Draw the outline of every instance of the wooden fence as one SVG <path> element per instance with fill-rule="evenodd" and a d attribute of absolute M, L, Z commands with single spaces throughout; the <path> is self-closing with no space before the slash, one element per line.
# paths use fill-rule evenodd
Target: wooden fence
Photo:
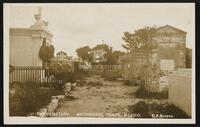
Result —
<path fill-rule="evenodd" d="M 48 72 L 44 69 L 41 67 L 32 67 L 26 66 L 28 67 L 12 67 L 12 68 L 9 74 L 9 82 L 11 83 L 16 82 L 20 82 L 20 83 L 24 82 L 39 83 L 56 83 L 59 81 L 53 76 L 49 76 L 48 78 Z"/>
<path fill-rule="evenodd" d="M 92 65 L 92 69 L 95 70 L 120 70 L 121 68 L 121 66 L 119 65 Z"/>

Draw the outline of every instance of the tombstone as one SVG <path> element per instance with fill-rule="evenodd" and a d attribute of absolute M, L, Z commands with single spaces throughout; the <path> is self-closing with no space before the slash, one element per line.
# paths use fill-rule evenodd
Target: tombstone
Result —
<path fill-rule="evenodd" d="M 67 82 L 69 83 L 65 83 L 64 88 L 65 96 L 69 96 L 70 95 L 71 87 L 71 82 Z"/>

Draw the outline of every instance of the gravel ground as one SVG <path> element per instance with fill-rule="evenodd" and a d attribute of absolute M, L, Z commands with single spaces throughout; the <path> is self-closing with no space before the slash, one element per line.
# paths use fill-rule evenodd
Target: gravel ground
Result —
<path fill-rule="evenodd" d="M 69 114 L 70 117 L 122 117 L 124 116 L 118 114 L 121 114 L 128 113 L 128 106 L 132 105 L 137 102 L 137 99 L 134 99 L 133 93 L 137 90 L 138 86 L 129 86 L 123 85 L 123 81 L 106 81 L 102 78 L 100 76 L 94 75 L 89 77 L 88 78 L 87 76 L 86 81 L 93 82 L 100 82 L 103 84 L 101 85 L 97 85 L 91 86 L 93 85 L 87 85 L 79 86 L 73 91 L 72 92 L 72 96 L 76 98 L 71 100 L 67 99 L 62 102 L 57 110 L 57 112 L 65 113 Z"/>

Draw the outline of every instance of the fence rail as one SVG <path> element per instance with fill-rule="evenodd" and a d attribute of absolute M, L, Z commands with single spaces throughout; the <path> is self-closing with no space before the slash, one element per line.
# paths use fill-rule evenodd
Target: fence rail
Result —
<path fill-rule="evenodd" d="M 119 65 L 92 65 L 92 69 L 89 71 L 93 74 L 108 75 L 112 76 L 117 75 L 121 75 L 121 66 Z"/>
<path fill-rule="evenodd" d="M 92 69 L 95 70 L 120 70 L 121 68 L 121 66 L 119 65 L 92 65 Z"/>
<path fill-rule="evenodd" d="M 41 67 L 35 67 L 27 66 L 25 67 L 12 67 L 12 69 L 9 74 L 9 81 L 10 83 L 17 82 L 23 83 L 24 82 L 41 83 L 56 83 L 59 81 L 53 76 L 47 76 L 48 74 L 48 72 L 44 69 Z"/>

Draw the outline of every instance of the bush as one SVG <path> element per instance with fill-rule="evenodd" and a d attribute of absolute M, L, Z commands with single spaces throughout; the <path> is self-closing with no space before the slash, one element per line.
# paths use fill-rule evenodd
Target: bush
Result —
<path fill-rule="evenodd" d="M 89 75 L 88 72 L 82 71 L 76 71 L 75 73 L 74 71 L 71 81 L 74 82 L 77 80 L 82 80 Z"/>
<path fill-rule="evenodd" d="M 129 86 L 136 86 L 140 85 L 139 82 L 135 81 L 133 81 L 125 80 L 123 84 Z"/>
<path fill-rule="evenodd" d="M 176 118 L 189 118 L 189 116 L 182 110 L 176 106 L 172 104 L 171 105 L 167 105 L 166 107 L 160 109 L 160 113 L 163 114 L 167 114 L 171 113 L 171 115 L 172 115 Z"/>
<path fill-rule="evenodd" d="M 51 88 L 42 88 L 38 85 L 37 84 L 23 83 L 25 84 L 17 83 L 12 83 L 14 84 L 10 84 L 9 103 L 9 110 L 10 116 L 25 116 L 30 113 L 35 112 L 36 112 L 43 106 L 45 106 L 50 102 L 51 96 L 59 94 L 63 91 L 59 91 Z"/>
<path fill-rule="evenodd" d="M 139 115 L 143 118 L 148 118 L 152 117 L 150 116 L 148 108 L 149 108 L 147 104 L 145 102 L 141 101 L 139 102 L 133 106 L 131 107 L 130 108 L 130 112 L 134 114 L 134 113 L 137 114 L 141 114 Z"/>
<path fill-rule="evenodd" d="M 168 99 L 168 91 L 156 92 L 149 92 L 146 90 L 144 85 L 141 85 L 137 91 L 136 91 L 134 95 L 136 96 L 134 97 L 140 98 L 155 99 Z"/>
<path fill-rule="evenodd" d="M 39 57 L 44 61 L 48 61 L 52 58 L 54 57 L 54 46 L 53 45 L 47 46 L 46 43 L 47 43 L 45 37 L 43 40 L 43 43 L 41 47 L 40 48 L 39 53 Z"/>
<path fill-rule="evenodd" d="M 119 71 L 112 71 L 114 72 L 110 71 L 112 72 L 106 71 L 102 73 L 101 76 L 103 78 L 106 80 L 107 80 L 111 81 L 116 80 L 116 79 L 121 77 L 121 75 Z"/>
<path fill-rule="evenodd" d="M 141 118 L 152 118 L 152 114 L 156 114 L 169 115 L 173 116 L 173 118 L 189 118 L 189 117 L 184 111 L 172 104 L 170 105 L 165 103 L 161 104 L 155 103 L 157 102 L 151 103 L 147 103 L 143 101 L 140 101 L 134 105 L 130 107 L 129 106 L 129 111 L 134 114 L 134 113 L 142 115 L 141 116 Z"/>
<path fill-rule="evenodd" d="M 70 65 L 64 61 L 59 60 L 56 58 L 52 58 L 50 61 L 49 73 L 52 75 L 54 75 L 58 80 L 62 80 L 66 82 L 69 82 L 71 79 L 73 75 L 72 73 L 72 69 Z"/>
<path fill-rule="evenodd" d="M 88 72 L 81 71 L 81 70 L 73 72 L 72 73 L 72 68 L 70 64 L 65 61 L 59 60 L 56 58 L 52 58 L 50 61 L 50 67 L 49 72 L 50 74 L 55 76 L 56 78 L 57 79 L 62 81 L 61 85 L 62 83 L 62 85 L 66 82 L 72 82 L 72 83 L 76 81 L 76 80 L 80 80 L 84 78 L 84 77 L 88 75 Z"/>

